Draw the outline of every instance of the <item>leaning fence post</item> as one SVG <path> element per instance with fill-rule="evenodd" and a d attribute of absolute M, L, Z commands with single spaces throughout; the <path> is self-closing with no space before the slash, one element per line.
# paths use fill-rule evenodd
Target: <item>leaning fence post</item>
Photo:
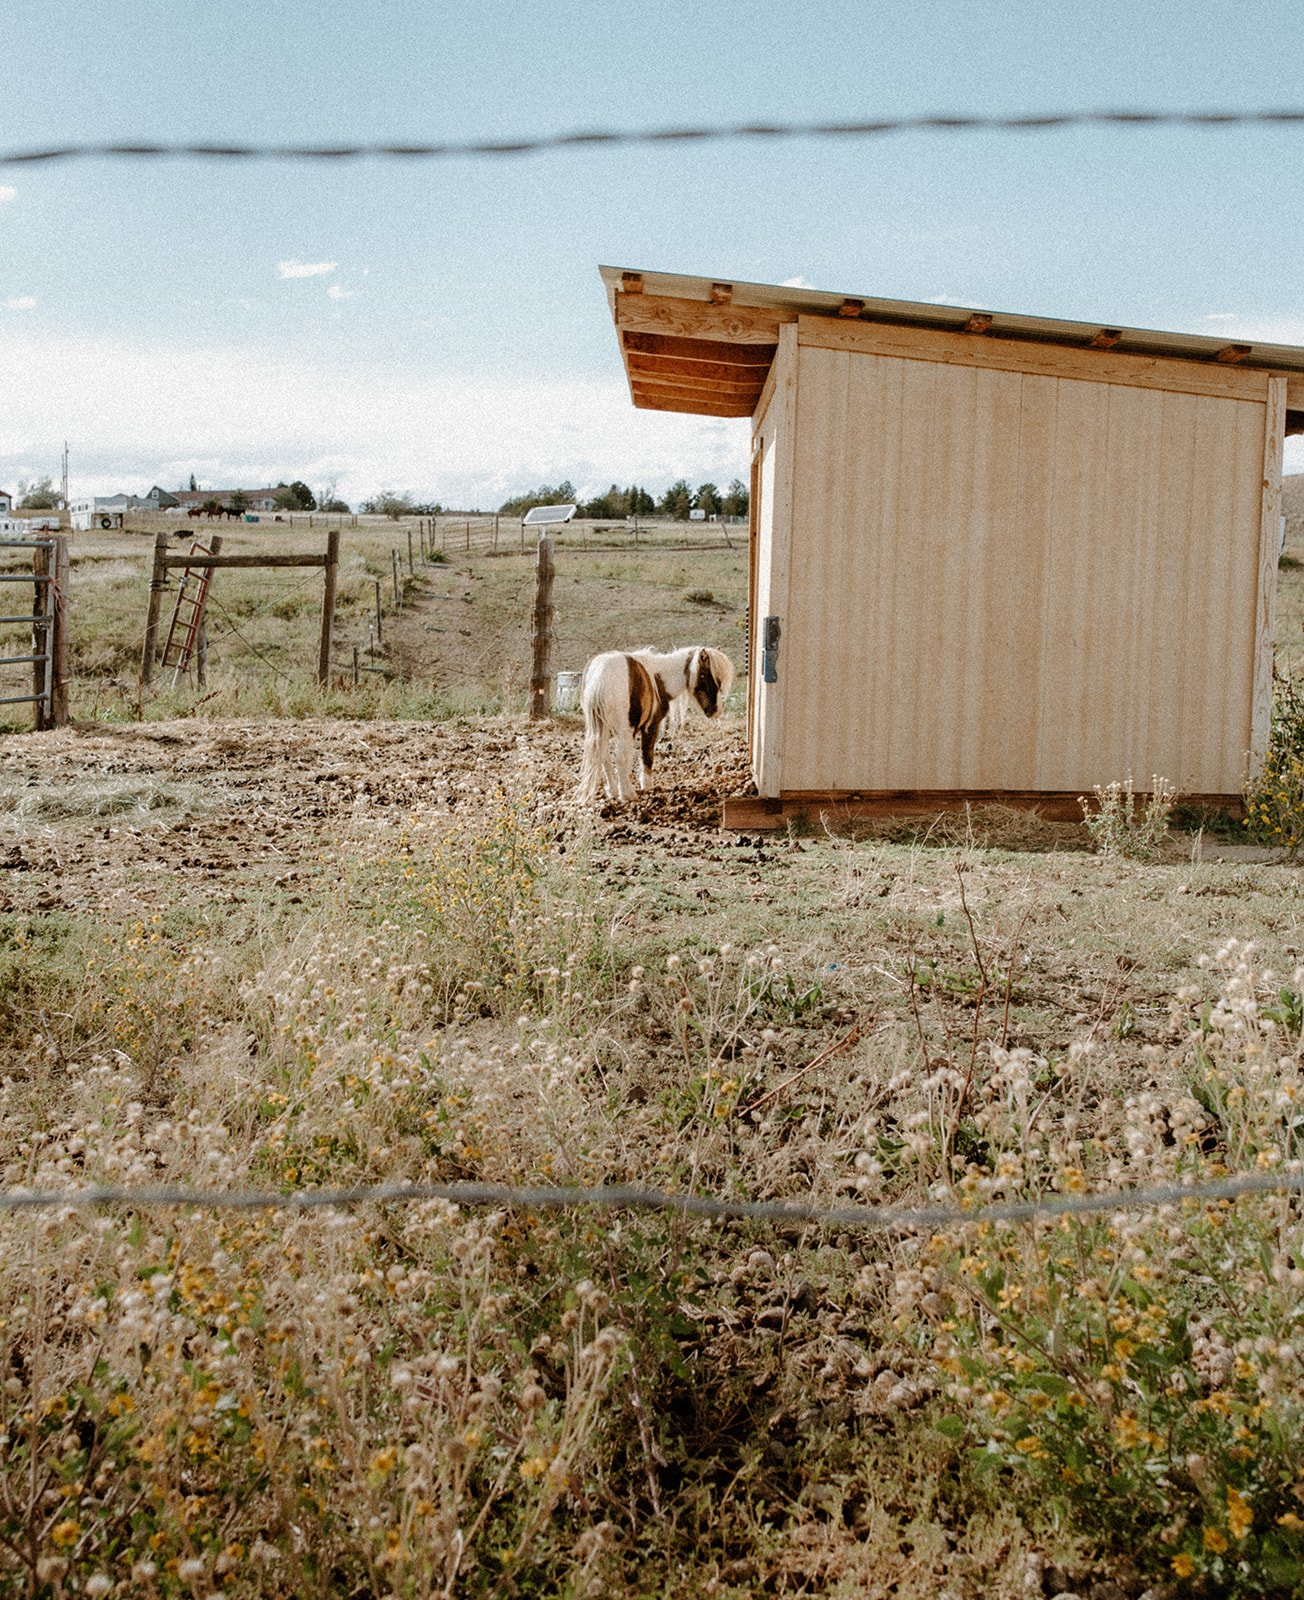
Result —
<path fill-rule="evenodd" d="M 552 592 L 554 571 L 551 539 L 545 535 L 539 539 L 536 570 L 536 594 L 533 615 L 533 641 L 529 716 L 530 720 L 540 720 L 547 717 L 551 698 L 550 653 L 554 610 L 552 600 Z"/>
<path fill-rule="evenodd" d="M 414 576 L 415 571 L 413 559 L 413 541 L 411 528 L 406 529 L 407 535 L 408 561 L 409 575 Z"/>
<path fill-rule="evenodd" d="M 401 603 L 401 598 L 399 574 L 399 560 L 397 548 L 393 546 L 391 550 L 392 570 L 392 577 L 395 609 L 399 610 Z"/>
<path fill-rule="evenodd" d="M 318 682 L 324 686 L 328 684 L 335 604 L 337 571 L 340 538 L 338 529 L 329 530 L 325 560 L 323 608 L 318 670 Z"/>
<path fill-rule="evenodd" d="M 383 643 L 382 616 L 382 600 L 381 595 L 382 581 L 378 576 L 373 579 L 375 590 L 375 642 L 378 647 Z"/>
<path fill-rule="evenodd" d="M 163 563 L 167 553 L 168 535 L 165 529 L 156 535 L 145 633 L 142 649 L 142 656 L 139 680 L 142 686 L 151 683 L 156 650 L 163 590 L 167 584 L 167 569 Z"/>

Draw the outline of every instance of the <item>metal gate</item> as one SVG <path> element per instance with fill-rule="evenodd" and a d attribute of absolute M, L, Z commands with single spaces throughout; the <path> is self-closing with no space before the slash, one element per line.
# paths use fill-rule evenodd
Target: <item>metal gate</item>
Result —
<path fill-rule="evenodd" d="M 66 540 L 57 536 L 45 539 L 0 539 L 0 653 L 0 667 L 32 666 L 32 692 L 19 694 L 7 692 L 14 686 L 6 673 L 0 687 L 0 705 L 33 704 L 37 729 L 60 725 L 66 721 L 66 598 L 68 565 Z M 29 586 L 33 596 L 30 612 L 21 610 L 24 586 Z M 17 551 L 30 556 L 25 569 L 12 566 Z M 25 637 L 13 630 L 28 629 Z"/>

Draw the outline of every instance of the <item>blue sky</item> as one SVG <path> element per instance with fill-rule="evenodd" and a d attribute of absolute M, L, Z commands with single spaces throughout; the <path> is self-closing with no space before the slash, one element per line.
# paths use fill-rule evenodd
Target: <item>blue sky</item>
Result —
<path fill-rule="evenodd" d="M 461 505 L 493 506 L 512 490 L 569 476 L 580 488 L 745 476 L 746 425 L 632 410 L 596 268 L 603 263 L 1118 323 L 1304 343 L 1304 126 L 1291 130 L 910 134 L 879 140 L 608 150 L 476 162 L 308 164 L 88 161 L 0 172 L 0 487 L 57 471 L 64 437 L 70 439 L 73 492 L 146 489 L 151 482 L 227 484 L 300 477 L 356 500 L 387 486 Z M 1304 15 L 1278 3 L 945 3 L 653 3 L 283 3 L 6 0 L 0 146 L 10 150 L 89 140 L 328 142 L 488 138 L 589 128 L 1133 106 L 1255 108 L 1303 103 Z"/>

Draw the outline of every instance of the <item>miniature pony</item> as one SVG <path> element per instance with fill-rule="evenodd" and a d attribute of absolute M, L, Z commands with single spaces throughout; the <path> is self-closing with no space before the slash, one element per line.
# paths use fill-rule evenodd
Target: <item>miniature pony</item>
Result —
<path fill-rule="evenodd" d="M 611 800 L 623 801 L 632 796 L 635 786 L 646 788 L 661 727 L 673 702 L 683 695 L 692 698 L 709 718 L 717 715 L 733 681 L 733 664 L 725 653 L 707 646 L 689 646 L 669 653 L 609 651 L 595 656 L 585 668 L 581 692 L 585 731 L 579 790 L 582 799 L 596 801 L 604 791 Z"/>

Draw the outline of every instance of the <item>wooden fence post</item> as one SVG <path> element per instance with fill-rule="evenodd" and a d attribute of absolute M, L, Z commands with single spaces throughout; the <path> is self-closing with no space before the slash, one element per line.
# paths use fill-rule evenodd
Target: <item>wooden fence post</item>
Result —
<path fill-rule="evenodd" d="M 70 564 L 67 538 L 59 535 L 54 542 L 53 582 L 50 609 L 52 636 L 51 723 L 58 728 L 68 722 L 68 690 L 70 674 L 70 642 L 68 629 Z"/>
<path fill-rule="evenodd" d="M 396 611 L 401 607 L 401 596 L 399 574 L 399 560 L 397 548 L 392 547 L 391 551 L 392 567 L 392 576 L 394 596 L 394 603 Z"/>
<path fill-rule="evenodd" d="M 318 682 L 324 686 L 329 682 L 329 676 L 336 594 L 337 573 L 340 538 L 338 529 L 330 529 L 328 535 L 324 573 L 324 592 L 318 672 Z"/>
<path fill-rule="evenodd" d="M 408 561 L 409 575 L 414 576 L 415 570 L 413 558 L 413 541 L 411 528 L 406 529 L 407 535 Z"/>
<path fill-rule="evenodd" d="M 163 591 L 167 585 L 167 571 L 162 558 L 166 556 L 168 545 L 168 532 L 160 531 L 156 536 L 145 631 L 139 680 L 142 686 L 151 683 L 157 646 L 157 640 Z"/>
<path fill-rule="evenodd" d="M 383 642 L 381 584 L 379 576 L 373 579 L 375 590 L 375 641 L 378 648 Z"/>
<path fill-rule="evenodd" d="M 33 595 L 33 616 L 44 620 L 33 623 L 32 632 L 32 687 L 34 726 L 37 731 L 47 729 L 52 723 L 48 713 L 50 685 L 53 667 L 52 602 L 53 565 L 50 548 L 38 546 L 32 553 Z"/>
<path fill-rule="evenodd" d="M 201 614 L 195 642 L 196 683 L 199 688 L 207 688 L 208 633 L 207 626 L 207 589 L 211 589 L 213 575 L 210 570 L 208 584 L 205 593 L 205 604 Z M 217 535 L 207 542 L 212 554 L 216 555 L 220 553 L 224 541 L 222 535 Z"/>
<path fill-rule="evenodd" d="M 529 719 L 533 721 L 546 718 L 549 713 L 551 696 L 550 654 L 554 611 L 552 597 L 554 571 L 551 539 L 545 535 L 539 539 L 536 569 L 536 594 L 533 614 L 532 663 L 531 669 Z"/>

